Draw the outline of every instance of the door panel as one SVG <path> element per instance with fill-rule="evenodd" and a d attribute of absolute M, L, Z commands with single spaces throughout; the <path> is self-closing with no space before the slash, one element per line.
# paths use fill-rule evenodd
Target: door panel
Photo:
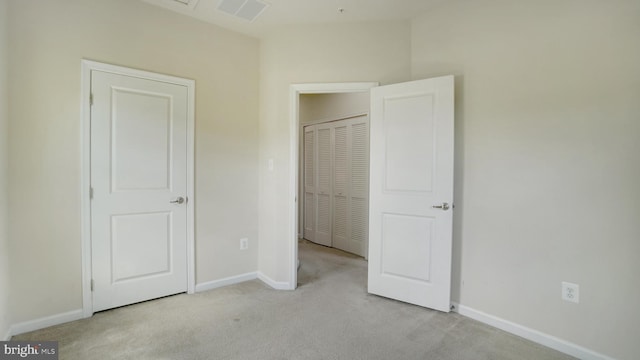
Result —
<path fill-rule="evenodd" d="M 371 153 L 369 241 L 369 292 L 407 302 L 448 312 L 450 302 L 452 227 L 452 209 L 433 208 L 444 203 L 453 204 L 453 76 L 438 78 L 372 88 L 371 94 L 371 108 L 370 139 Z"/>
<path fill-rule="evenodd" d="M 333 207 L 332 217 L 333 223 L 332 242 L 332 246 L 343 250 L 348 251 L 348 238 L 350 231 L 350 227 L 349 196 L 350 160 L 348 137 L 348 127 L 346 123 L 341 121 L 336 124 L 333 128 L 333 173 L 332 177 L 333 183 Z"/>
<path fill-rule="evenodd" d="M 93 192 L 91 207 L 92 275 L 94 283 L 93 300 L 93 312 L 187 291 L 187 203 L 170 203 L 180 197 L 186 197 L 187 183 L 187 90 L 185 86 L 92 70 L 91 87 L 94 103 L 91 109 L 91 185 Z"/>
<path fill-rule="evenodd" d="M 430 279 L 430 262 L 424 260 L 432 258 L 430 253 L 432 234 L 432 225 L 433 219 L 428 217 L 388 214 L 384 214 L 382 226 L 383 230 L 382 239 L 382 256 L 381 260 L 382 268 L 382 273 L 386 276 L 409 279 L 428 283 Z M 411 252 L 405 251 L 412 248 Z"/>
<path fill-rule="evenodd" d="M 367 116 L 351 120 L 350 135 L 351 142 L 349 150 L 350 158 L 350 189 L 349 193 L 350 203 L 350 232 L 348 238 L 347 251 L 348 251 L 367 258 L 368 246 L 368 201 L 369 195 L 368 191 L 369 185 L 369 120 Z"/>
<path fill-rule="evenodd" d="M 304 204 L 303 237 L 308 240 L 315 241 L 315 210 L 316 206 L 315 195 L 316 191 L 315 182 L 315 131 L 314 127 L 309 126 L 305 127 L 304 140 Z"/>
<path fill-rule="evenodd" d="M 410 94 L 406 96 L 388 97 L 383 100 L 384 113 L 381 124 L 384 130 L 384 139 L 386 147 L 384 154 L 386 158 L 384 169 L 385 180 L 384 187 L 385 191 L 428 193 L 432 191 L 433 155 L 434 132 L 433 127 L 433 94 L 416 95 Z"/>
<path fill-rule="evenodd" d="M 169 229 L 171 225 L 171 213 L 167 212 L 156 213 L 115 215 L 111 216 L 111 229 L 112 271 L 113 269 L 112 280 L 114 284 L 124 281 L 136 279 L 167 273 L 171 270 L 170 248 L 171 238 Z"/>
<path fill-rule="evenodd" d="M 334 222 L 343 226 L 334 226 L 333 247 L 361 256 L 366 257 L 367 243 L 367 222 L 368 210 L 367 206 L 368 192 L 368 163 L 369 159 L 368 148 L 368 116 L 363 116 L 337 122 L 335 127 L 334 184 Z"/>
<path fill-rule="evenodd" d="M 170 112 L 171 98 L 164 94 L 155 94 L 137 90 L 113 87 L 112 92 L 112 152 L 112 191 L 119 191 L 146 189 L 168 190 L 170 186 L 170 146 L 171 116 Z"/>
<path fill-rule="evenodd" d="M 331 186 L 331 178 L 332 166 L 331 162 L 332 150 L 331 127 L 324 125 L 316 127 L 317 154 L 316 152 L 317 172 L 315 175 L 316 181 L 316 214 L 314 242 L 327 246 L 331 246 L 331 230 L 332 226 L 331 219 L 331 195 L 332 191 Z"/>

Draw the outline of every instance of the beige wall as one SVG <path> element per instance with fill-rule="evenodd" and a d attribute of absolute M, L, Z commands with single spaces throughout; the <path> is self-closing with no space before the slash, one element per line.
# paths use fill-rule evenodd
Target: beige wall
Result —
<path fill-rule="evenodd" d="M 454 73 L 458 88 L 456 103 L 456 214 L 454 298 L 469 307 L 547 333 L 619 359 L 636 359 L 640 353 L 636 332 L 640 317 L 636 304 L 640 303 L 640 260 L 640 189 L 640 120 L 640 1 L 554 0 L 529 1 L 485 0 L 451 2 L 414 20 L 412 28 L 412 70 L 414 79 Z M 580 305 L 560 300 L 561 280 L 580 284 Z"/>
<path fill-rule="evenodd" d="M 258 182 L 257 163 L 258 145 L 258 44 L 256 40 L 137 1 L 123 0 L 17 0 L 10 3 L 10 31 L 9 59 L 11 92 L 10 125 L 10 145 L 11 160 L 9 172 L 10 201 L 12 277 L 11 292 L 14 324 L 81 308 L 80 169 L 80 63 L 83 58 L 189 78 L 196 80 L 196 276 L 199 283 L 257 270 Z M 240 237 L 248 237 L 253 241 L 248 251 L 239 251 Z"/>
<path fill-rule="evenodd" d="M 369 112 L 370 97 L 369 92 L 357 92 L 353 93 L 323 94 L 304 94 L 299 97 L 299 118 L 300 124 L 305 124 L 323 121 L 329 121 Z"/>
<path fill-rule="evenodd" d="M 8 28 L 7 24 L 8 16 L 7 0 L 0 0 L 0 341 L 6 340 L 10 325 L 9 290 L 9 265 L 8 242 L 8 204 L 6 200 L 8 196 L 8 175 L 7 171 L 8 165 L 8 113 L 7 108 L 8 104 L 7 79 L 7 50 Z"/>
<path fill-rule="evenodd" d="M 266 35 L 261 42 L 260 80 L 261 92 L 260 140 L 260 244 L 259 267 L 262 272 L 275 281 L 290 282 L 288 270 L 290 256 L 288 247 L 290 231 L 295 225 L 289 219 L 290 204 L 295 200 L 290 198 L 289 179 L 289 155 L 290 151 L 289 114 L 289 86 L 294 83 L 376 81 L 387 83 L 408 80 L 410 76 L 410 25 L 406 22 L 343 24 L 330 26 L 320 25 L 298 26 L 283 28 Z M 268 159 L 274 159 L 274 172 L 267 171 Z"/>

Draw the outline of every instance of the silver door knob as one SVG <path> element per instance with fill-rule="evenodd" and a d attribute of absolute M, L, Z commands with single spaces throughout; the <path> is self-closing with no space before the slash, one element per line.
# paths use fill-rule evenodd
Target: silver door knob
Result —
<path fill-rule="evenodd" d="M 176 200 L 170 201 L 170 203 L 181 204 L 185 202 L 185 199 L 182 197 L 178 197 Z"/>
<path fill-rule="evenodd" d="M 433 205 L 432 208 L 439 209 L 441 209 L 445 211 L 449 209 L 449 204 L 446 202 L 445 202 L 441 204 L 443 205 Z"/>

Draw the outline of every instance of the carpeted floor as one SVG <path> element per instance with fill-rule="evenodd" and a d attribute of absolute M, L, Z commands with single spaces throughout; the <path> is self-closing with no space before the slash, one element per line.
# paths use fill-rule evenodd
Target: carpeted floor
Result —
<path fill-rule="evenodd" d="M 275 291 L 256 280 L 193 295 L 182 294 L 99 313 L 90 318 L 16 336 L 11 340 L 58 340 L 60 359 L 271 359 L 349 359 L 382 359 L 386 360 L 417 359 L 493 360 L 506 359 L 573 359 L 571 357 L 493 328 L 454 313 L 446 314 L 366 294 L 366 262 L 361 258 L 304 241 L 300 242 L 299 288 L 295 291 Z"/>

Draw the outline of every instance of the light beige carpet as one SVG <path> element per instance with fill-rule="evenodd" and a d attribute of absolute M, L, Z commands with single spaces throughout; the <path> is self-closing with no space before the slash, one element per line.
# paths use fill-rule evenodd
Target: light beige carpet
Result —
<path fill-rule="evenodd" d="M 571 357 L 456 314 L 446 314 L 366 294 L 366 262 L 362 259 L 342 252 L 301 241 L 300 252 L 299 288 L 295 291 L 275 291 L 257 280 L 193 295 L 182 294 L 99 313 L 89 318 L 13 337 L 13 340 L 59 340 L 60 359 L 330 359 L 382 359 L 387 360 L 416 359 L 496 360 L 505 359 L 571 359 Z"/>

